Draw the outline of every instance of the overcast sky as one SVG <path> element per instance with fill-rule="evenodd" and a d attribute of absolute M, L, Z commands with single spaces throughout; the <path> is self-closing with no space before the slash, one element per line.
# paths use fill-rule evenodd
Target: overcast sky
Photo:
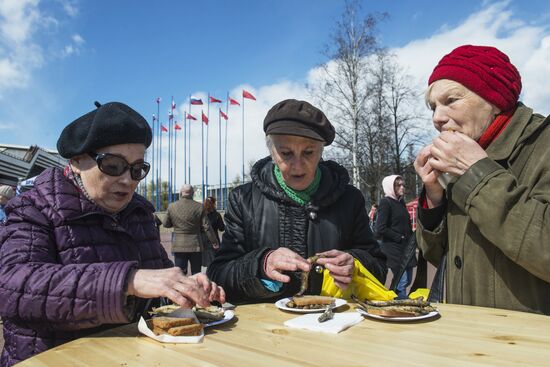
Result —
<path fill-rule="evenodd" d="M 321 53 L 343 8 L 343 1 L 317 0 L 298 1 L 284 0 L 242 1 L 156 1 L 0 0 L 0 144 L 35 145 L 52 150 L 63 127 L 79 116 L 93 109 L 93 101 L 121 101 L 135 108 L 150 121 L 156 110 L 155 97 L 161 97 L 161 121 L 165 122 L 172 95 L 177 105 L 176 118 L 180 122 L 191 94 L 205 99 L 208 94 L 225 101 L 227 93 L 240 101 L 243 88 L 255 95 L 256 101 L 245 100 L 245 162 L 255 160 L 267 155 L 261 123 L 268 109 L 283 98 L 309 99 L 305 86 L 318 64 L 327 61 Z M 361 1 L 365 12 L 388 12 L 390 18 L 380 25 L 379 42 L 394 52 L 422 92 L 428 76 L 441 56 L 462 44 L 494 45 L 507 53 L 522 75 L 523 84 L 522 101 L 544 115 L 550 113 L 550 27 L 550 2 L 544 0 L 524 1 L 485 1 L 463 0 L 453 8 L 449 5 L 434 6 L 433 1 Z M 241 169 L 241 108 L 231 107 L 229 111 L 228 177 L 231 182 Z M 218 182 L 218 116 L 216 106 L 210 107 L 209 157 L 210 183 Z M 192 126 L 192 184 L 200 183 L 200 123 Z M 178 185 L 183 184 L 183 168 L 178 166 Z M 200 117 L 200 106 L 193 106 L 191 113 Z M 183 155 L 181 151 L 177 159 L 182 164 Z M 177 145 L 182 146 L 182 136 Z"/>

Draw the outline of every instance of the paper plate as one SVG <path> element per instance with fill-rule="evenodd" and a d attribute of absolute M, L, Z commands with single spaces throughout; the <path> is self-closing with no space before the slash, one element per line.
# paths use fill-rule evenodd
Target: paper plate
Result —
<path fill-rule="evenodd" d="M 355 309 L 361 314 L 366 317 L 379 320 L 395 322 L 401 322 L 416 321 L 420 320 L 429 319 L 439 315 L 439 311 L 432 311 L 427 314 L 423 315 L 406 317 L 390 317 L 372 314 L 369 313 L 359 308 Z"/>

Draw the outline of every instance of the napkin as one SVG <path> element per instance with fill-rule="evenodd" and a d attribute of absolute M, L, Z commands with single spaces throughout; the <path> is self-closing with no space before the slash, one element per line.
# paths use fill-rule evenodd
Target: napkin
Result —
<path fill-rule="evenodd" d="M 141 317 L 138 323 L 138 328 L 139 332 L 151 338 L 163 343 L 202 343 L 204 336 L 204 332 L 203 330 L 199 336 L 174 336 L 167 334 L 155 335 L 149 327 L 143 317 Z M 170 316 L 177 317 L 190 317 L 194 318 L 198 322 L 196 317 L 192 310 L 188 309 L 179 309 L 170 314 Z"/>
<path fill-rule="evenodd" d="M 362 321 L 363 319 L 362 315 L 357 312 L 347 312 L 345 313 L 335 313 L 333 319 L 320 323 L 317 321 L 321 313 L 312 313 L 297 317 L 284 322 L 285 326 L 292 328 L 304 329 L 314 331 L 330 333 L 336 334 Z"/>

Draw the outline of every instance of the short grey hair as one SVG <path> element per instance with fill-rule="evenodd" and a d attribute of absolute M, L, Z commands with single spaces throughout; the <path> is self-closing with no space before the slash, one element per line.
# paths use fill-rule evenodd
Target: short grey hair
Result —
<path fill-rule="evenodd" d="M 268 134 L 267 136 L 266 134 L 266 145 L 271 156 L 273 156 L 274 142 L 273 144 L 272 134 Z M 318 141 L 319 144 L 316 145 L 320 148 L 320 156 L 322 156 L 324 149 L 324 142 Z"/>
<path fill-rule="evenodd" d="M 183 185 L 180 190 L 180 196 L 183 198 L 192 198 L 194 193 L 194 190 L 193 186 L 186 184 L 187 185 Z"/>

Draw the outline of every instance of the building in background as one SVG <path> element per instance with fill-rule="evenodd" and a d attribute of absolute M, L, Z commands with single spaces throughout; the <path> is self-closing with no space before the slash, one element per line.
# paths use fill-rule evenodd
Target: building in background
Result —
<path fill-rule="evenodd" d="M 47 168 L 52 167 L 64 167 L 69 161 L 60 156 L 56 151 L 43 149 L 35 145 L 29 146 L 22 146 L 6 144 L 0 144 L 0 184 L 8 185 L 16 187 L 18 183 L 27 179 L 35 177 Z"/>

